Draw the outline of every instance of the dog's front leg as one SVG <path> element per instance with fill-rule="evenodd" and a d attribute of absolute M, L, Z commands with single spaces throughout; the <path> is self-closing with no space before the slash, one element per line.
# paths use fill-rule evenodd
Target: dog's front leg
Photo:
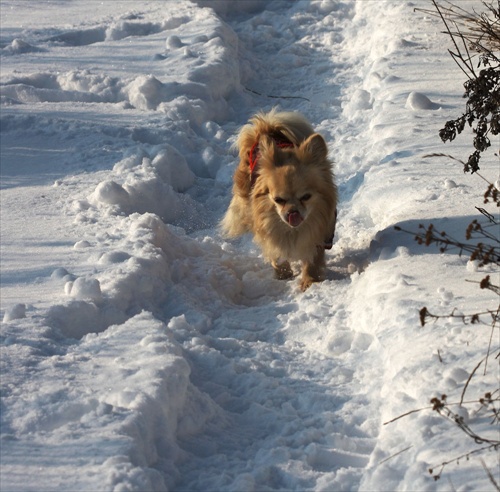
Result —
<path fill-rule="evenodd" d="M 318 246 L 317 249 L 316 254 L 312 262 L 304 261 L 302 265 L 302 275 L 300 283 L 300 287 L 302 291 L 306 290 L 315 282 L 319 282 L 324 280 L 325 276 L 325 269 L 326 265 L 325 260 L 325 255 L 324 248 Z"/>
<path fill-rule="evenodd" d="M 288 261 L 284 260 L 273 260 L 272 264 L 275 273 L 275 277 L 280 280 L 284 280 L 289 279 L 293 277 L 293 272 L 290 265 Z"/>

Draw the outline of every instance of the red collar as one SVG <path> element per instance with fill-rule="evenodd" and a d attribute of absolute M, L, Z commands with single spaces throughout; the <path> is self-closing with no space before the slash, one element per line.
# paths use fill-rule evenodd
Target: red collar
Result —
<path fill-rule="evenodd" d="M 250 149 L 249 154 L 249 160 L 250 172 L 251 186 L 253 187 L 254 184 L 258 175 L 257 170 L 259 157 L 260 157 L 259 145 L 259 141 L 257 140 Z M 270 136 L 274 141 L 277 147 L 282 148 L 293 148 L 294 144 L 288 139 L 280 133 L 275 134 Z"/>

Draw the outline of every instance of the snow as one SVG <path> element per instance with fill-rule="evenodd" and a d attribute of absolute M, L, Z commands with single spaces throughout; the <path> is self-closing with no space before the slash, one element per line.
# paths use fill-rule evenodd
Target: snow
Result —
<path fill-rule="evenodd" d="M 494 472 L 498 470 L 495 452 L 448 464 L 438 482 L 426 470 L 468 452 L 475 445 L 458 428 L 429 409 L 383 424 L 415 408 L 429 408 L 431 398 L 445 393 L 450 401 L 458 401 L 468 376 L 485 354 L 491 329 L 450 318 L 420 327 L 419 309 L 425 305 L 432 313 L 473 312 L 494 306 L 495 296 L 468 283 L 498 273 L 455 253 L 417 245 L 412 236 L 394 230 L 395 225 L 415 231 L 422 222 L 461 238 L 480 207 L 498 213 L 482 201 L 485 183 L 450 160 L 424 157 L 432 152 L 468 156 L 466 137 L 443 146 L 437 130 L 463 110 L 462 75 L 447 53 L 439 21 L 414 8 L 428 2 L 332 0 L 302 1 L 180 1 L 46 2 L 3 0 L 1 11 L 1 117 L 2 354 L 1 491 L 108 490 L 244 491 L 285 490 L 459 490 L 493 490 L 479 458 Z M 236 155 L 232 148 L 237 130 L 254 112 L 275 106 L 303 112 L 327 140 L 341 197 L 335 245 L 328 255 L 328 279 L 301 294 L 295 282 L 276 281 L 249 237 L 232 243 L 222 239 L 217 226 L 229 202 Z M 466 397 L 476 400 L 495 384 L 499 369 L 491 359 L 486 376 L 476 375 Z M 495 433 L 486 414 L 475 404 L 454 408 L 485 433 Z M 480 172 L 493 183 L 499 179 L 498 162 L 485 160 Z"/>

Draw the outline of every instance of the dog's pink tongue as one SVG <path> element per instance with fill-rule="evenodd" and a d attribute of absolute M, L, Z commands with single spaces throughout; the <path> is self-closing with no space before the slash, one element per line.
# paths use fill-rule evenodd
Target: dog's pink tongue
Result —
<path fill-rule="evenodd" d="M 302 216 L 299 212 L 295 211 L 296 212 L 290 212 L 288 216 L 288 221 L 289 225 L 293 227 L 298 227 L 296 226 L 300 225 L 303 220 Z"/>

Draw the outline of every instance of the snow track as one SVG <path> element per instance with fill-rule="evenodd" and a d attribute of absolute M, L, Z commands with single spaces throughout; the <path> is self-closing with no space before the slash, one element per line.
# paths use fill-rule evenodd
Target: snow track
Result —
<path fill-rule="evenodd" d="M 357 489 L 376 439 L 369 422 L 376 416 L 366 416 L 364 389 L 352 364 L 360 354 L 368 351 L 373 341 L 371 335 L 357 334 L 351 329 L 349 315 L 339 301 L 348 295 L 349 285 L 341 273 L 327 283 L 335 290 L 335 298 L 331 299 L 331 289 L 314 289 L 301 302 L 294 293 L 286 294 L 278 283 L 270 280 L 268 271 L 267 278 L 260 280 L 249 295 L 257 296 L 258 306 L 224 310 L 215 320 L 201 343 L 187 349 L 187 356 L 193 367 L 193 382 L 205 393 L 209 394 L 228 414 L 230 423 L 221 428 L 212 426 L 207 434 L 180 443 L 195 456 L 180 467 L 181 481 L 177 490 L 212 490 L 341 489 L 347 484 Z M 242 83 L 248 91 L 261 93 L 260 102 L 250 101 L 244 114 L 251 114 L 255 106 L 268 106 L 274 102 L 267 95 L 279 94 L 282 108 L 303 110 L 318 125 L 326 126 L 325 118 L 334 119 L 340 115 L 339 90 L 334 80 L 337 69 L 332 51 L 325 48 L 323 25 L 334 25 L 341 21 L 348 24 L 353 16 L 333 15 L 325 7 L 320 14 L 317 6 L 304 11 L 303 5 L 287 5 L 280 20 L 269 22 L 264 13 L 232 24 L 240 41 Z M 304 79 L 304 69 L 312 59 L 316 60 L 312 70 L 321 73 Z M 335 340 L 323 339 L 329 327 L 336 330 Z M 250 283 L 249 273 L 245 273 L 243 279 Z M 217 474 L 214 470 L 223 468 L 225 473 Z M 262 292 L 268 293 L 263 305 Z M 213 359 L 221 361 L 213 368 Z M 324 19 L 318 26 L 318 15 Z"/>
<path fill-rule="evenodd" d="M 434 391 L 454 391 L 467 376 L 460 364 L 481 350 L 480 339 L 467 326 L 448 324 L 454 335 L 440 340 L 419 327 L 418 309 L 424 304 L 446 308 L 455 297 L 465 302 L 467 287 L 438 281 L 463 274 L 466 262 L 459 257 L 420 250 L 412 239 L 395 233 L 393 226 L 432 220 L 454 232 L 467 226 L 478 189 L 449 168 L 440 170 L 420 156 L 441 149 L 435 136 L 447 108 L 460 103 L 460 86 L 449 89 L 450 68 L 421 75 L 423 64 L 442 65 L 437 26 L 407 2 L 319 1 L 171 2 L 98 2 L 90 13 L 87 2 L 75 0 L 67 11 L 51 4 L 35 19 L 18 2 L 4 1 L 2 16 L 11 29 L 2 34 L 2 184 L 2 240 L 2 490 L 174 490 L 179 491 L 368 490 L 446 490 L 426 475 L 426 469 L 442 457 L 426 447 L 428 442 L 452 452 L 460 441 L 454 434 L 447 442 L 438 431 L 441 421 L 428 413 L 384 428 L 383 422 L 426 403 Z M 341 198 L 337 240 L 328 259 L 328 279 L 301 294 L 295 281 L 277 282 L 248 237 L 230 244 L 221 238 L 216 227 L 227 205 L 236 160 L 230 149 L 237 130 L 256 110 L 274 106 L 303 112 L 328 141 Z M 489 486 L 481 467 L 464 465 L 459 473 Z M 476 308 L 490 301 L 480 293 L 469 301 Z M 483 275 L 468 265 L 470 275 Z M 451 363 L 445 368 L 440 353 Z"/>

